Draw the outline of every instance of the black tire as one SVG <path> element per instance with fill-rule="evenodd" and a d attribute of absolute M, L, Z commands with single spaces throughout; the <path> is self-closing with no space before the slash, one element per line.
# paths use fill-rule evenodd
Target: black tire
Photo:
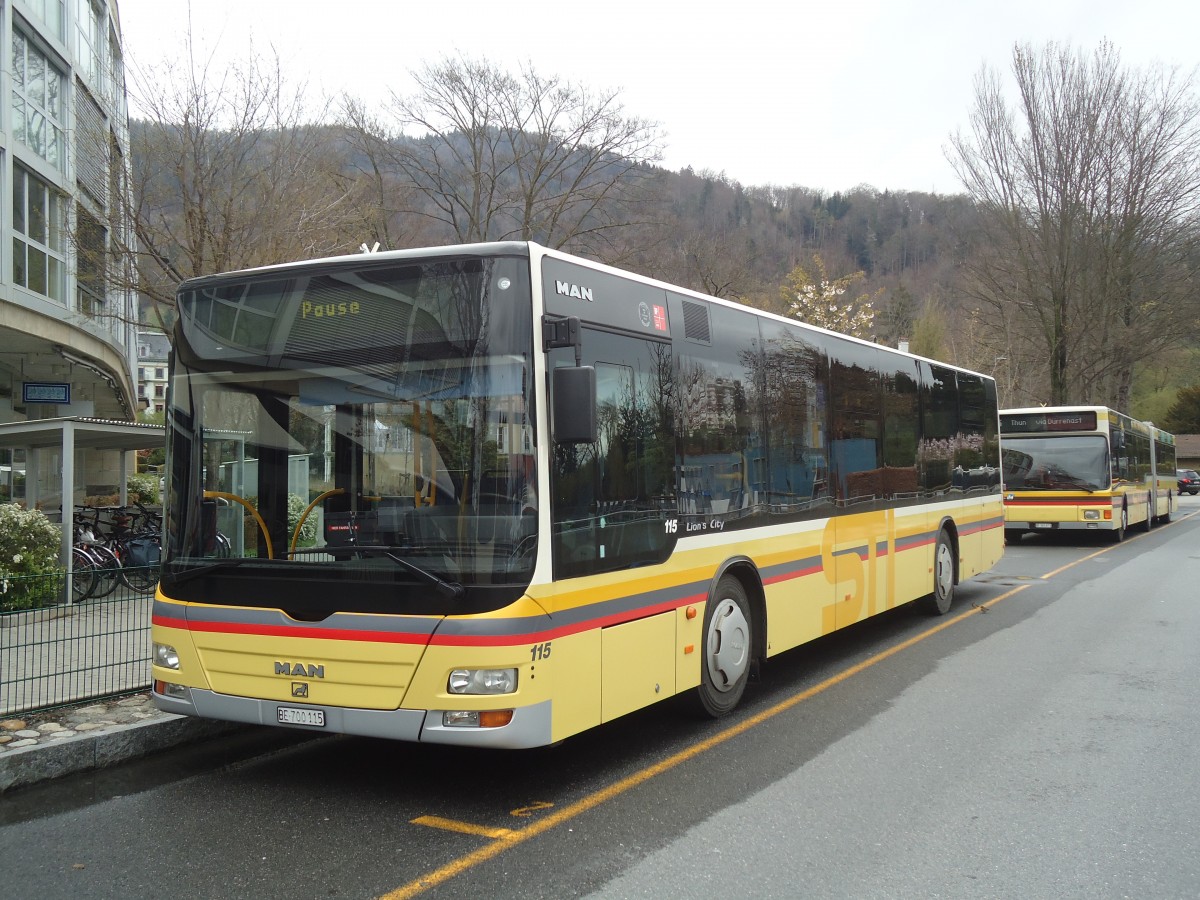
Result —
<path fill-rule="evenodd" d="M 933 576 L 933 591 L 920 600 L 922 608 L 931 615 L 944 615 L 950 610 L 953 600 L 957 562 L 954 551 L 954 545 L 945 529 L 941 529 L 935 546 Z"/>
<path fill-rule="evenodd" d="M 714 718 L 726 715 L 736 707 L 742 696 L 749 678 L 753 656 L 753 617 L 744 587 L 736 577 L 726 576 L 720 579 L 706 606 L 702 636 L 703 655 L 701 663 L 701 682 L 697 690 L 698 707 L 706 714 Z"/>
<path fill-rule="evenodd" d="M 1123 505 L 1120 512 L 1120 516 L 1118 524 L 1113 533 L 1113 543 L 1121 543 L 1125 538 L 1128 527 L 1128 509 Z"/>
<path fill-rule="evenodd" d="M 72 594 L 71 599 L 73 603 L 79 603 L 91 596 L 97 585 L 98 575 L 95 559 L 83 547 L 75 547 L 72 551 Z"/>
<path fill-rule="evenodd" d="M 1173 494 L 1169 491 L 1167 499 L 1167 511 L 1159 520 L 1162 524 L 1170 523 L 1172 516 L 1171 510 L 1174 502 Z"/>
<path fill-rule="evenodd" d="M 122 569 L 122 577 L 126 584 L 134 591 L 138 593 L 147 593 L 153 591 L 158 581 L 159 569 L 155 566 L 133 566 Z"/>
<path fill-rule="evenodd" d="M 92 545 L 89 550 L 96 562 L 97 581 L 91 595 L 94 598 L 99 599 L 109 596 L 123 580 L 122 575 L 122 568 L 120 560 L 112 550 L 102 545 Z"/>

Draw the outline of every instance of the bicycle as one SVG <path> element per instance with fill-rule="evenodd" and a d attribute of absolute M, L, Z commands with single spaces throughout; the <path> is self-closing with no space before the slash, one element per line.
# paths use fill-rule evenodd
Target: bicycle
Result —
<path fill-rule="evenodd" d="M 72 556 L 72 602 L 82 602 L 90 597 L 104 598 L 113 592 L 120 580 L 121 563 L 114 553 L 104 545 L 103 540 L 97 533 L 98 510 L 90 523 L 83 515 L 75 523 Z M 90 507 L 76 507 L 86 513 Z"/>
<path fill-rule="evenodd" d="M 79 587 L 72 590 L 75 602 L 92 597 L 102 598 L 112 593 L 119 583 L 133 591 L 143 593 L 152 591 L 158 580 L 158 564 L 161 553 L 160 537 L 161 517 L 136 502 L 137 514 L 131 515 L 128 507 L 113 508 L 111 521 L 101 522 L 101 509 L 87 506 L 77 507 L 76 548 L 80 551 L 76 566 L 83 572 Z"/>
<path fill-rule="evenodd" d="M 120 578 L 130 589 L 140 593 L 152 591 L 157 583 L 159 562 L 161 558 L 161 516 L 135 501 L 133 505 L 138 512 L 131 514 L 129 507 L 119 507 L 114 512 L 114 521 L 109 533 L 108 544 L 121 563 Z"/>

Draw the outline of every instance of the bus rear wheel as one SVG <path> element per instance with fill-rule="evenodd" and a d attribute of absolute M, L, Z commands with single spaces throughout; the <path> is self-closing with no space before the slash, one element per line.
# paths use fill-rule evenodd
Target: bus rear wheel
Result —
<path fill-rule="evenodd" d="M 956 561 L 953 544 L 945 529 L 940 529 L 934 554 L 933 581 L 933 591 L 922 599 L 922 608 L 931 615 L 944 615 L 950 610 L 954 593 Z"/>
<path fill-rule="evenodd" d="M 726 576 L 720 579 L 706 607 L 703 629 L 704 652 L 701 669 L 701 682 L 697 690 L 697 698 L 700 709 L 713 718 L 725 715 L 734 709 L 743 695 L 749 676 L 753 651 L 752 615 L 744 587 L 736 577 Z"/>

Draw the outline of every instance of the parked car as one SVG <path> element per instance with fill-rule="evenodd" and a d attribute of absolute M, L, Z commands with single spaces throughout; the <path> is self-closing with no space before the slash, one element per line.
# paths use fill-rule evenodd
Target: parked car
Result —
<path fill-rule="evenodd" d="M 1179 493 L 1182 494 L 1186 493 L 1194 495 L 1200 492 L 1200 475 L 1195 470 L 1181 469 L 1177 471 L 1177 481 Z"/>

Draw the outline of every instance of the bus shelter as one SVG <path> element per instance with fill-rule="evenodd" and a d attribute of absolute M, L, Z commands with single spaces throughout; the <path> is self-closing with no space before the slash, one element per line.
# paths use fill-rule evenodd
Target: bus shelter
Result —
<path fill-rule="evenodd" d="M 60 562 L 69 572 L 74 528 L 74 509 L 77 492 L 85 486 L 77 483 L 76 450 L 118 450 L 116 487 L 120 506 L 128 503 L 127 484 L 131 451 L 161 448 L 165 445 L 165 427 L 158 425 L 77 417 L 61 417 L 0 424 L 0 449 L 25 450 L 26 463 L 24 500 L 29 508 L 40 507 L 49 514 L 56 500 L 61 506 L 62 537 Z M 57 496 L 51 489 L 42 497 L 42 486 L 59 486 Z"/>

